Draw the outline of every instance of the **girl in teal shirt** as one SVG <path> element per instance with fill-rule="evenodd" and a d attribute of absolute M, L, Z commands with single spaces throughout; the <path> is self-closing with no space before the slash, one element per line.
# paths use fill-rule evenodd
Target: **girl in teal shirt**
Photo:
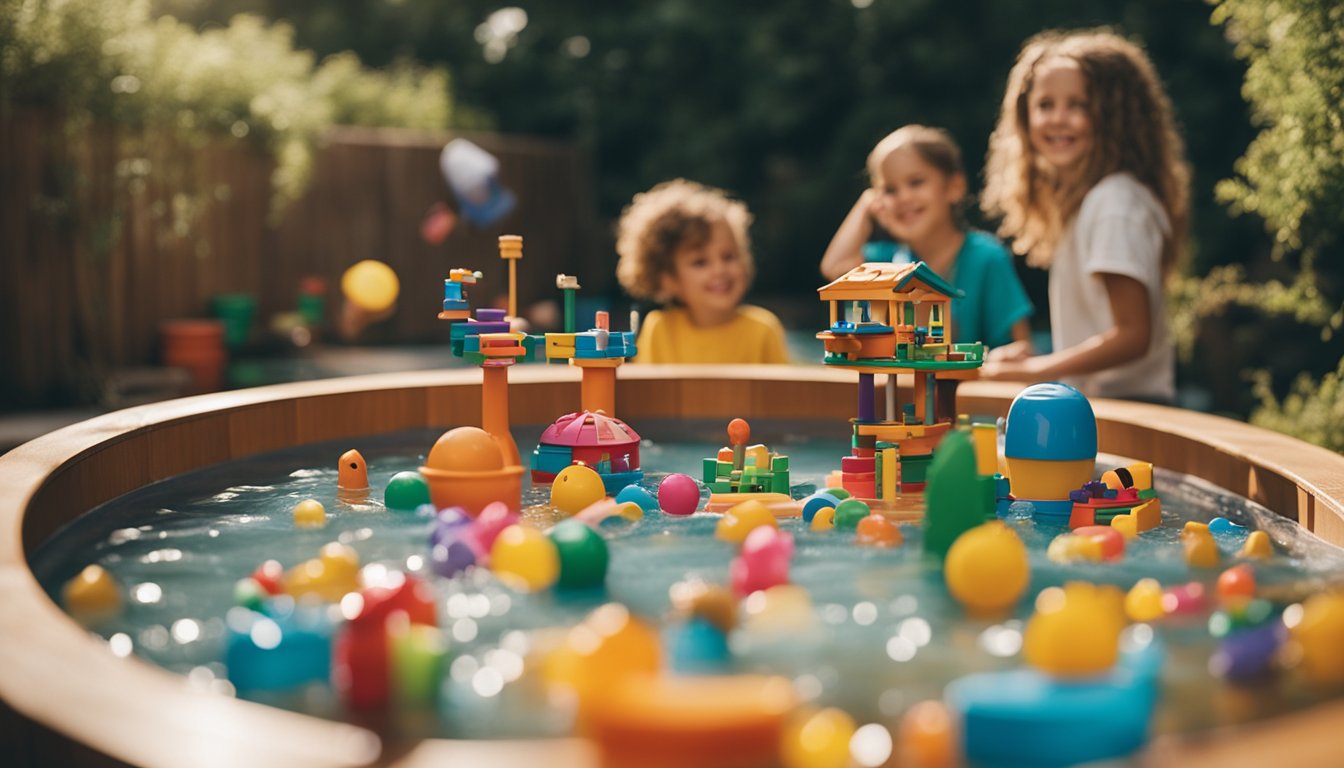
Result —
<path fill-rule="evenodd" d="M 946 131 L 910 124 L 885 137 L 868 156 L 868 170 L 873 185 L 865 190 L 838 229 L 824 255 L 820 271 L 832 281 L 865 261 L 911 262 L 920 259 L 963 293 L 951 305 L 952 339 L 956 343 L 983 342 L 990 347 L 1010 347 L 1015 354 L 1031 353 L 1029 318 L 1034 310 L 1017 276 L 1009 253 L 992 234 L 962 228 L 958 211 L 966 196 L 967 184 L 958 149 Z M 898 242 L 870 242 L 874 221 Z"/>

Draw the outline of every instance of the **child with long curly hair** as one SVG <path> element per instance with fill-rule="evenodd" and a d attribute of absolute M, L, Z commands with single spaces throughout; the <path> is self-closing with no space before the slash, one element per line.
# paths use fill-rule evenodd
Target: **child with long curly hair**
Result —
<path fill-rule="evenodd" d="M 755 271 L 747 232 L 752 218 L 744 203 L 730 198 L 724 191 L 679 178 L 636 195 L 619 220 L 617 238 L 617 279 L 631 296 L 665 305 L 647 314 L 638 333 L 636 363 L 789 363 L 783 328 L 776 316 L 767 310 L 742 303 Z"/>
<path fill-rule="evenodd" d="M 1107 30 L 1043 33 L 1027 41 L 1010 73 L 998 123 L 990 141 L 982 206 L 990 216 L 1003 216 L 999 231 L 1030 264 L 1049 268 L 1049 299 L 1053 353 L 1036 356 L 992 355 L 981 371 L 984 378 L 1035 381 L 1062 379 L 1089 395 L 1169 402 L 1175 398 L 1174 353 L 1166 318 L 1164 281 L 1184 246 L 1188 220 L 1189 170 L 1168 98 L 1149 58 L 1138 46 Z"/>

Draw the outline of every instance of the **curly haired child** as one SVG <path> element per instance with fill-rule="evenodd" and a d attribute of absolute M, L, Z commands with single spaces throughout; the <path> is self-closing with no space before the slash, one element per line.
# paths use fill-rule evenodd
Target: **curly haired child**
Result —
<path fill-rule="evenodd" d="M 1048 268 L 1053 353 L 1034 357 L 992 356 L 981 372 L 985 378 L 1035 381 L 1060 379 L 1090 395 L 1167 402 L 1174 400 L 1174 354 L 1166 318 L 1164 279 L 1183 248 L 1188 218 L 1189 171 L 1169 100 L 1150 60 L 1138 46 L 1107 30 L 1043 33 L 1027 41 L 1011 73 L 987 159 L 987 184 L 982 203 L 985 213 L 1004 217 L 999 231 L 1030 264 Z"/>
<path fill-rule="evenodd" d="M 745 205 L 718 189 L 682 179 L 664 182 L 636 196 L 620 217 L 617 236 L 617 279 L 631 296 L 665 305 L 647 315 L 638 334 L 636 363 L 788 363 L 783 329 L 777 317 L 766 309 L 741 303 L 755 274 L 748 234 L 751 216 Z"/>

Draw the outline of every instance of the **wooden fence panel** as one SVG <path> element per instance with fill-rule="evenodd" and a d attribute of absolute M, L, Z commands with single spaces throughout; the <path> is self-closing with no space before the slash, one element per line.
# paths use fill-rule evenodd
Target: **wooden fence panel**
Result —
<path fill-rule="evenodd" d="M 213 297 L 226 293 L 251 293 L 257 302 L 252 339 L 264 339 L 269 317 L 296 309 L 300 280 L 309 275 L 325 279 L 328 319 L 339 311 L 339 279 L 348 266 L 367 257 L 387 262 L 397 273 L 403 290 L 396 314 L 371 332 L 373 342 L 413 342 L 447 338 L 444 324 L 436 320 L 444 276 L 453 267 L 480 269 L 485 277 L 472 299 L 483 305 L 508 293 L 507 270 L 497 258 L 496 236 L 505 232 L 523 235 L 526 248 L 518 285 L 519 309 L 555 295 L 553 276 L 561 271 L 582 275 L 585 292 L 607 293 L 615 283 L 610 241 L 595 227 L 591 173 L 582 155 L 569 145 L 532 139 L 491 135 L 467 136 L 501 160 L 501 182 L 519 198 L 514 213 L 483 231 L 460 220 L 445 244 L 431 247 L 420 238 L 420 221 L 433 203 L 452 199 L 438 168 L 438 153 L 452 136 L 383 129 L 342 128 L 330 131 L 317 152 L 310 189 L 277 218 L 272 215 L 269 156 L 250 143 L 186 140 L 149 129 L 133 132 L 105 125 L 80 125 L 49 113 L 18 110 L 0 112 L 0 326 L 0 410 L 43 404 L 63 404 L 97 397 L 102 380 L 113 370 L 158 362 L 160 324 L 174 318 L 211 316 Z"/>

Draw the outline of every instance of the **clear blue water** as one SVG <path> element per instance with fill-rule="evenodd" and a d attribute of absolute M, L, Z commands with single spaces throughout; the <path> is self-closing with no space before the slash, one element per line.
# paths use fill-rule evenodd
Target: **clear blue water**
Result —
<path fill-rule="evenodd" d="M 450 639 L 452 659 L 437 713 L 398 718 L 393 727 L 409 736 L 500 737 L 543 736 L 566 732 L 566 716 L 548 709 L 533 678 L 519 664 L 551 628 L 571 626 L 601 603 L 616 600 L 654 622 L 669 613 L 668 586 L 691 576 L 726 585 L 734 547 L 713 537 L 717 514 L 677 518 L 654 513 L 625 528 L 603 528 L 612 556 L 605 589 L 576 593 L 517 593 L 480 569 L 451 580 L 436 578 L 427 567 L 429 520 L 383 509 L 380 492 L 394 473 L 418 467 L 441 430 L 417 430 L 347 442 L 300 447 L 194 472 L 131 492 L 83 516 L 36 552 L 31 567 L 54 600 L 65 581 L 91 562 L 112 572 L 129 596 L 124 614 L 93 628 L 117 648 L 226 691 L 224 616 L 233 605 L 233 584 L 269 558 L 289 567 L 313 557 L 326 542 L 341 541 L 357 549 L 362 561 L 419 573 L 434 584 L 441 626 Z M 791 578 L 812 595 L 810 626 L 784 634 L 738 629 L 731 638 L 735 670 L 778 673 L 793 678 L 801 695 L 842 707 L 861 721 L 894 722 L 911 703 L 941 696 L 943 685 L 964 674 L 1019 666 L 1022 626 L 1032 604 L 1025 598 L 1013 616 L 992 621 L 969 618 L 947 594 L 938 567 L 922 555 L 920 527 L 904 524 L 905 545 L 892 550 L 857 547 L 851 534 L 809 531 L 798 519 L 781 524 L 797 538 Z M 1164 526 L 1132 542 L 1120 563 L 1062 566 L 1045 558 L 1046 545 L 1064 529 L 1012 522 L 1031 550 L 1031 593 L 1078 578 L 1128 588 L 1142 577 L 1156 577 L 1166 586 L 1197 580 L 1211 586 L 1218 572 L 1188 569 L 1176 536 L 1184 522 L 1221 516 L 1270 533 L 1280 552 L 1274 562 L 1257 568 L 1258 583 L 1282 594 L 1304 594 L 1344 570 L 1344 553 L 1259 506 L 1194 478 L 1158 471 L 1155 482 L 1164 504 Z M 1225 685 L 1206 670 L 1214 645 L 1202 619 L 1155 626 L 1169 652 L 1158 730 L 1188 730 L 1256 718 L 1313 702 L 1310 696 L 1273 679 L 1250 687 Z M 723 424 L 635 424 L 647 440 L 641 451 L 650 490 L 668 471 L 699 475 L 700 460 L 724 444 Z M 843 424 L 832 435 L 796 425 L 757 423 L 752 436 L 791 456 L 795 497 L 811 492 L 849 449 Z M 368 504 L 348 505 L 336 499 L 336 457 L 353 446 L 368 459 L 372 497 Z M 345 714 L 326 688 L 315 687 L 290 695 L 266 697 L 266 702 L 337 719 Z M 306 497 L 323 502 L 329 515 L 325 529 L 295 530 L 290 509 Z M 1229 563 L 1243 537 L 1224 534 L 1218 542 Z M 534 446 L 540 427 L 515 430 L 520 447 Z M 548 489 L 525 489 L 524 504 L 544 503 Z M 1097 471 L 1122 462 L 1101 457 Z"/>

